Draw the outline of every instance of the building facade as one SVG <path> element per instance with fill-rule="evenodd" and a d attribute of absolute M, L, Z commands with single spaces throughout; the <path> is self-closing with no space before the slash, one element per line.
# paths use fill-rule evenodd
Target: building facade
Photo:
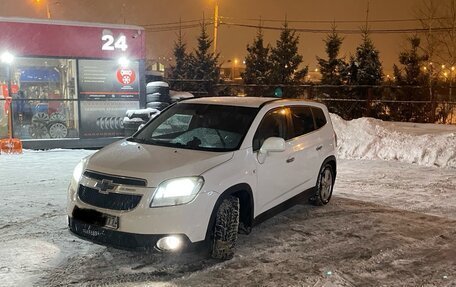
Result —
<path fill-rule="evenodd" d="M 143 28 L 134 26 L 87 23 L 43 20 L 8 18 L 0 18 L 0 54 L 7 54 L 12 61 L 0 61 L 0 138 L 8 137 L 8 128 L 12 130 L 13 137 L 21 139 L 25 148 L 53 148 L 100 147 L 115 140 L 124 135 L 123 120 L 126 110 L 139 108 L 145 100 L 144 66 L 145 52 L 145 34 Z M 12 114 L 12 123 L 9 128 L 7 111 Z"/>

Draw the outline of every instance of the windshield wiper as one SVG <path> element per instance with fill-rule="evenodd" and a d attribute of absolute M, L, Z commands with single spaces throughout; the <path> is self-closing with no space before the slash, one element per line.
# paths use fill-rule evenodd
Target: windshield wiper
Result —
<path fill-rule="evenodd" d="M 215 129 L 216 132 L 220 139 L 224 149 L 225 147 L 226 149 L 226 144 L 219 130 L 217 129 Z"/>

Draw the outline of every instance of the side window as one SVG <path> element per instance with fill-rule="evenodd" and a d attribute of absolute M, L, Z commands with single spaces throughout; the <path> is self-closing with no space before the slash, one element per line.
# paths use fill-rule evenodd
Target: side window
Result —
<path fill-rule="evenodd" d="M 255 134 L 253 141 L 253 150 L 255 151 L 259 150 L 266 139 L 270 137 L 280 137 L 286 140 L 288 139 L 287 126 L 287 109 L 280 108 L 268 112 L 264 117 L 261 122 Z"/>
<path fill-rule="evenodd" d="M 298 106 L 294 107 L 291 107 L 291 117 L 293 125 L 292 137 L 297 137 L 313 131 L 315 130 L 315 128 L 313 116 L 310 107 L 302 106 Z"/>
<path fill-rule="evenodd" d="M 312 107 L 312 111 L 315 119 L 316 127 L 318 129 L 326 125 L 327 121 L 324 113 L 322 109 L 314 107 Z"/>

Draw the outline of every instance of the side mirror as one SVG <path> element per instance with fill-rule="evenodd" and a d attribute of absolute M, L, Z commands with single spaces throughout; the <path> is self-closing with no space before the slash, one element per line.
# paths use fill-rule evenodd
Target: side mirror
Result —
<path fill-rule="evenodd" d="M 270 137 L 265 140 L 259 151 L 258 155 L 258 159 L 260 163 L 264 162 L 267 155 L 271 152 L 281 152 L 285 151 L 285 141 L 283 138 L 275 137 Z"/>

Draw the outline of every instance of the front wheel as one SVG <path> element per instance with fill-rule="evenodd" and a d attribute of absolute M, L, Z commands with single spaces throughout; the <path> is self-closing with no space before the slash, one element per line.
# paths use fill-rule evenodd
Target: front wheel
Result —
<path fill-rule="evenodd" d="M 239 211 L 240 209 L 239 198 L 232 196 L 227 196 L 222 202 L 216 212 L 215 224 L 212 239 L 211 258 L 226 260 L 233 258 L 239 226 Z"/>
<path fill-rule="evenodd" d="M 321 169 L 318 178 L 317 182 L 315 195 L 311 199 L 311 203 L 318 206 L 326 205 L 329 202 L 332 195 L 334 182 L 334 174 L 332 166 L 329 164 L 325 164 Z"/>

